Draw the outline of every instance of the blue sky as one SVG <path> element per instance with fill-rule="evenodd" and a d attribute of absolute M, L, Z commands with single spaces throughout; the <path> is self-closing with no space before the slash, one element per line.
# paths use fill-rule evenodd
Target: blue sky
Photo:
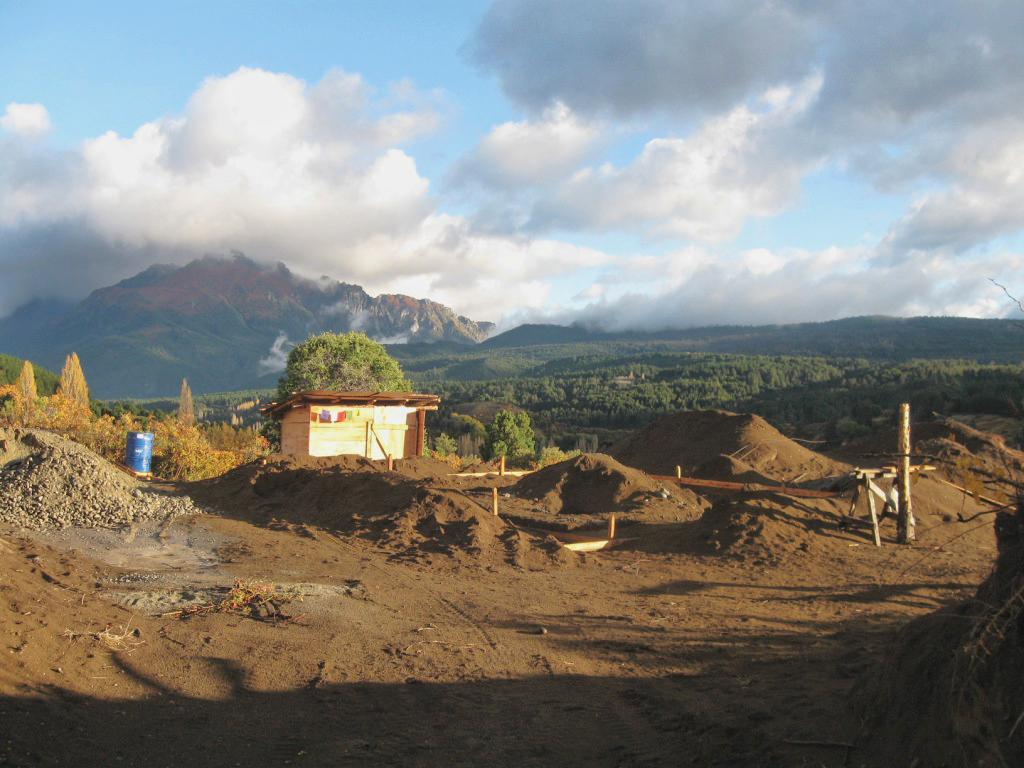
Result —
<path fill-rule="evenodd" d="M 590 322 L 612 328 L 813 321 L 860 314 L 1002 316 L 1017 310 L 989 277 L 1024 295 L 1024 45 L 1024 6 L 1017 0 L 936 0 L 926 5 L 863 0 L 808 5 L 800 0 L 604 0 L 420 2 L 63 2 L 0 0 L 0 317 L 37 295 L 77 298 L 159 262 L 184 263 L 203 254 L 240 250 L 259 262 L 283 262 L 300 274 L 359 283 L 372 293 L 400 292 L 441 301 L 468 316 L 509 326 L 521 321 Z"/>

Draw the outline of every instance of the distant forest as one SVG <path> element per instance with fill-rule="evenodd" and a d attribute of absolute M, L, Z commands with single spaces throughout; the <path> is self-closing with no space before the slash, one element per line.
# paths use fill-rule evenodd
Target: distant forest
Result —
<path fill-rule="evenodd" d="M 759 414 L 788 435 L 837 443 L 892 425 L 897 404 L 909 401 L 915 420 L 941 415 L 982 414 L 1019 419 L 1024 407 L 1024 328 L 1016 322 L 945 318 L 855 318 L 849 320 L 793 326 L 704 329 L 647 334 L 602 334 L 572 327 L 524 326 L 474 346 L 445 343 L 389 346 L 417 390 L 441 395 L 441 411 L 428 416 L 428 434 L 479 439 L 484 421 L 503 406 L 527 411 L 543 444 L 594 449 L 667 414 L 683 410 L 713 408 Z M 195 396 L 198 414 L 203 421 L 250 425 L 260 420 L 257 404 L 272 397 L 269 389 Z M 177 401 L 137 401 L 134 406 L 174 411 Z"/>

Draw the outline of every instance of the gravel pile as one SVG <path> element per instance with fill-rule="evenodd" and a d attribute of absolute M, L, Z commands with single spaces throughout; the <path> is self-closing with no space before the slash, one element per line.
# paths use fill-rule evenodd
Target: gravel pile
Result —
<path fill-rule="evenodd" d="M 51 433 L 35 430 L 0 430 L 0 522 L 35 530 L 61 529 L 75 526 L 90 527 L 116 527 L 147 520 L 160 520 L 179 515 L 203 513 L 190 499 L 148 488 L 84 446 Z"/>

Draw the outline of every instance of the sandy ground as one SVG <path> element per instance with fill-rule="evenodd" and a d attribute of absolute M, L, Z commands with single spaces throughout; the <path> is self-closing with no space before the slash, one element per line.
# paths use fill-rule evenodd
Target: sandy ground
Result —
<path fill-rule="evenodd" d="M 0 765 L 25 766 L 480 766 L 888 766 L 888 746 L 865 733 L 857 693 L 888 656 L 894 635 L 914 617 L 949 609 L 971 596 L 991 569 L 995 553 L 991 516 L 959 522 L 984 508 L 936 481 L 921 479 L 918 542 L 898 547 L 892 520 L 883 525 L 884 546 L 875 548 L 863 520 L 843 526 L 850 499 L 795 499 L 771 493 L 709 498 L 677 489 L 665 500 L 637 474 L 599 459 L 561 473 L 616 473 L 622 547 L 588 554 L 571 553 L 521 526 L 552 487 L 505 478 L 437 478 L 412 465 L 390 474 L 364 467 L 253 465 L 232 478 L 178 489 L 222 511 L 118 529 L 33 532 L 0 527 Z M 269 584 L 281 598 L 275 617 L 225 612 L 174 615 L 188 606 L 219 601 L 239 579 Z M 492 486 L 500 486 L 502 518 L 488 513 Z M 585 530 L 585 504 L 564 511 Z M 395 507 L 387 525 L 366 511 Z M 343 508 L 339 487 L 361 506 Z"/>
<path fill-rule="evenodd" d="M 664 530 L 631 530 L 640 539 L 628 549 L 584 555 L 572 565 L 535 570 L 437 562 L 427 565 L 394 560 L 376 548 L 308 526 L 276 530 L 209 516 L 173 521 L 165 553 L 157 544 L 126 559 L 138 540 L 107 551 L 116 566 L 76 553 L 20 538 L 4 535 L 2 721 L 1 762 L 11 765 L 686 765 L 858 765 L 859 724 L 847 707 L 852 683 L 884 654 L 887 640 L 907 619 L 967 598 L 991 566 L 991 531 L 979 530 L 933 549 L 927 545 L 874 548 L 863 535 L 838 534 L 826 568 L 798 556 L 759 568 L 731 558 L 660 552 Z M 231 585 L 237 579 L 263 579 L 303 597 L 281 607 L 295 620 L 275 623 L 229 614 L 198 615 L 185 620 L 157 615 Z M 192 563 L 182 554 L 180 541 L 191 541 Z"/>

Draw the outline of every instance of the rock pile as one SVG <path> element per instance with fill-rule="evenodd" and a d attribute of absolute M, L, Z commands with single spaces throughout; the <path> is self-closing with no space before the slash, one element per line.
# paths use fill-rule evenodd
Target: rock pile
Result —
<path fill-rule="evenodd" d="M 61 529 L 75 526 L 90 527 L 115 527 L 146 520 L 160 520 L 179 515 L 202 513 L 189 499 L 145 487 L 84 446 L 51 433 L 34 430 L 0 431 L 0 522 L 35 530 Z"/>

